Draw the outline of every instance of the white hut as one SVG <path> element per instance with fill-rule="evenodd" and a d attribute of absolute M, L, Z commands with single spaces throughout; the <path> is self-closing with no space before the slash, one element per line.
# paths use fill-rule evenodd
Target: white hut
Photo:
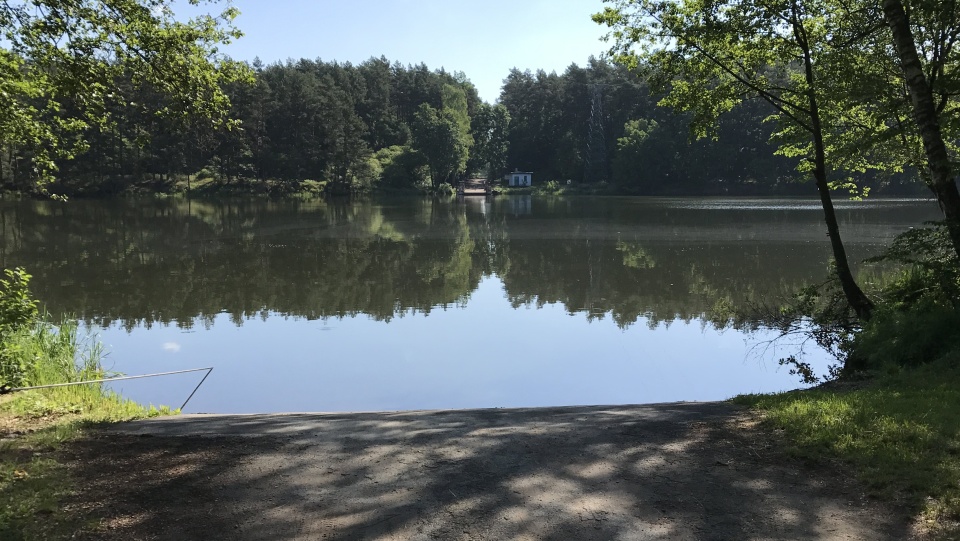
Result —
<path fill-rule="evenodd" d="M 509 173 L 504 177 L 510 187 L 532 186 L 532 172 L 523 172 L 516 170 L 515 172 Z"/>

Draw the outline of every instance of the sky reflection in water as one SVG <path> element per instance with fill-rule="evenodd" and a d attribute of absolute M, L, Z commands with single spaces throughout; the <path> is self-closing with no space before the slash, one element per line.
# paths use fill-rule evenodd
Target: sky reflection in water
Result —
<path fill-rule="evenodd" d="M 221 314 L 210 328 L 185 331 L 174 326 L 139 327 L 130 332 L 114 327 L 98 332 L 111 351 L 114 368 L 127 372 L 153 372 L 215 365 L 215 371 L 188 405 L 187 412 L 361 411 L 600 404 L 624 404 L 690 400 L 720 400 L 741 392 L 767 392 L 799 387 L 798 381 L 775 361 L 795 350 L 786 343 L 766 347 L 770 331 L 747 335 L 732 329 L 719 331 L 698 321 L 661 323 L 651 330 L 644 319 L 622 330 L 610 317 L 587 322 L 584 314 L 569 314 L 561 305 L 510 307 L 498 277 L 484 278 L 465 306 L 395 318 L 388 323 L 363 316 L 311 321 L 278 317 L 248 320 L 239 328 Z M 144 403 L 180 404 L 188 395 L 203 373 L 117 383 L 123 394 Z M 831 360 L 823 351 L 814 351 L 806 358 L 821 372 Z"/>

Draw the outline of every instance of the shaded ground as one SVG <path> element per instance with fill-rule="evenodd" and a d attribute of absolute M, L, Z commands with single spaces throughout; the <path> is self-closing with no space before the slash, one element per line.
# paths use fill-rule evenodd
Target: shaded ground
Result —
<path fill-rule="evenodd" d="M 590 540 L 903 539 L 909 537 L 908 517 L 864 498 L 858 488 L 828 468 L 811 468 L 787 458 L 741 411 L 722 403 L 592 407 L 321 415 L 185 416 L 126 423 L 97 433 L 73 447 L 71 457 L 84 490 L 72 504 L 106 519 L 79 538 L 118 540 L 289 540 L 293 539 L 360 540 Z"/>

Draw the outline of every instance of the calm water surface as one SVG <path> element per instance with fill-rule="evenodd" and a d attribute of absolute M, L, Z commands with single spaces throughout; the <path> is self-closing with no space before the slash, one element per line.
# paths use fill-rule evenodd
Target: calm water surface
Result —
<path fill-rule="evenodd" d="M 799 386 L 775 360 L 796 352 L 795 343 L 766 344 L 772 332 L 744 332 L 723 323 L 730 310 L 776 300 L 786 292 L 824 278 L 830 253 L 818 201 L 789 199 L 536 198 L 519 196 L 444 202 L 417 198 L 360 202 L 314 201 L 139 199 L 70 202 L 0 201 L 0 264 L 25 266 L 34 276 L 33 289 L 51 313 L 76 316 L 108 346 L 107 366 L 131 375 L 214 365 L 214 372 L 186 408 L 190 412 L 342 411 L 631 403 L 722 399 L 738 393 L 781 390 Z M 928 201 L 878 200 L 838 203 L 842 233 L 853 261 L 875 255 L 894 234 L 939 216 L 935 204 Z M 125 395 L 145 403 L 180 405 L 202 376 L 191 374 L 114 384 Z M 822 370 L 831 359 L 824 352 L 808 348 L 808 361 Z"/>

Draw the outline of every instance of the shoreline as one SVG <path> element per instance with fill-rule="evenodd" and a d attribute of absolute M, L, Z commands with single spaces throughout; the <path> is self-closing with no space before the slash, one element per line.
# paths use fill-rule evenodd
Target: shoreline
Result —
<path fill-rule="evenodd" d="M 447 408 L 394 409 L 374 410 L 289 411 L 236 413 L 226 412 L 206 412 L 184 413 L 173 416 L 167 416 L 162 419 L 190 418 L 197 419 L 212 417 L 274 417 L 297 416 L 337 416 L 360 415 L 435 414 L 439 413 L 500 412 L 512 413 L 534 412 L 548 410 L 560 412 L 564 410 L 603 410 L 610 409 L 678 406 L 715 405 L 730 405 L 732 399 L 726 400 L 683 400 L 664 402 L 612 404 L 586 404 L 531 406 L 507 406 Z M 803 388 L 798 388 L 786 392 L 803 390 Z M 129 421 L 136 422 L 141 420 Z"/>
<path fill-rule="evenodd" d="M 161 436 L 190 436 L 203 434 L 217 436 L 250 435 L 270 435 L 271 422 L 280 422 L 307 430 L 317 424 L 348 421 L 363 422 L 389 419 L 400 422 L 428 422 L 456 420 L 480 423 L 493 422 L 533 422 L 547 418 L 590 415 L 635 415 L 642 419 L 653 415 L 674 414 L 672 421 L 706 420 L 730 414 L 742 409 L 728 401 L 678 401 L 642 404 L 628 404 L 477 408 L 309 412 L 239 413 L 195 413 L 156 417 L 117 423 L 100 429 L 107 433 Z"/>

